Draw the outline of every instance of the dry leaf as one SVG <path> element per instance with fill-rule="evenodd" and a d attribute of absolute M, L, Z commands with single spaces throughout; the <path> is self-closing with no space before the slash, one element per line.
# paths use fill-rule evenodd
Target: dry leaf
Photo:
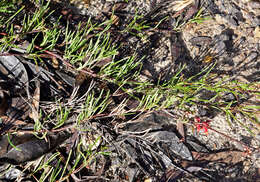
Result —
<path fill-rule="evenodd" d="M 105 58 L 101 60 L 96 63 L 95 66 L 100 67 L 100 68 L 104 66 L 112 61 L 112 58 Z"/>
<path fill-rule="evenodd" d="M 8 104 L 7 95 L 4 91 L 0 91 L 0 116 L 1 116 L 5 115 L 8 108 Z"/>
<path fill-rule="evenodd" d="M 220 151 L 222 152 L 208 153 L 204 153 L 192 152 L 193 155 L 196 160 L 203 160 L 215 162 L 224 162 L 230 164 L 235 164 L 241 161 L 243 161 L 243 158 L 244 152 L 238 151 Z"/>
<path fill-rule="evenodd" d="M 185 18 L 184 16 L 184 21 L 186 21 L 192 17 L 198 10 L 197 6 L 194 5 L 190 7 L 186 13 Z"/>
<path fill-rule="evenodd" d="M 177 123 L 177 129 L 178 131 L 181 135 L 183 140 L 185 141 L 186 140 L 186 136 L 183 123 L 179 121 Z"/>
<path fill-rule="evenodd" d="M 173 4 L 173 10 L 175 11 L 179 11 L 183 9 L 188 6 L 194 2 L 194 0 L 176 0 Z"/>
<path fill-rule="evenodd" d="M 1 116 L 0 118 L 1 118 L 3 123 L 9 123 L 7 122 L 12 121 L 12 124 L 15 125 L 26 125 L 27 123 L 21 120 L 16 119 L 14 120 L 11 118 L 7 116 Z"/>
<path fill-rule="evenodd" d="M 14 120 L 20 118 L 24 120 L 26 118 L 27 118 L 30 112 L 30 106 L 28 105 L 28 101 L 21 97 L 14 97 L 10 99 L 12 100 L 11 101 L 10 106 L 7 111 L 6 115 L 8 115 L 11 120 Z"/>
<path fill-rule="evenodd" d="M 15 90 L 9 90 L 14 92 L 24 90 L 24 87 L 29 98 L 29 84 L 27 72 L 24 66 L 17 57 L 13 56 L 0 56 L 0 71 L 3 75 L 7 76 L 11 80 L 15 81 L 15 85 L 13 82 L 13 87 L 11 87 Z"/>
<path fill-rule="evenodd" d="M 255 28 L 254 33 L 254 37 L 256 38 L 260 38 L 260 26 L 259 26 Z"/>
<path fill-rule="evenodd" d="M 62 132 L 62 133 L 53 134 L 47 136 L 48 140 L 48 141 L 37 139 L 34 135 L 30 135 L 16 136 L 14 141 L 20 141 L 18 142 L 22 144 L 13 143 L 16 147 L 17 148 L 12 148 L 6 153 L 0 156 L 0 163 L 9 163 L 15 165 L 17 165 L 25 162 L 34 160 L 49 152 L 54 149 L 68 138 L 70 135 Z M 7 137 L 3 138 L 2 136 L 1 144 L 2 143 L 8 144 Z"/>
<path fill-rule="evenodd" d="M 29 117 L 33 119 L 36 123 L 39 119 L 39 109 L 40 93 L 40 82 L 38 79 L 36 82 L 36 87 L 33 97 L 32 104 L 31 108 L 32 106 L 32 111 L 29 115 Z"/>
<path fill-rule="evenodd" d="M 82 71 L 80 71 L 78 75 L 76 77 L 75 84 L 75 88 L 77 86 L 81 86 L 85 80 L 87 76 L 88 75 L 84 72 Z"/>
<path fill-rule="evenodd" d="M 81 71 L 80 71 L 78 75 L 76 76 L 74 85 L 73 85 L 74 87 L 70 97 L 68 101 L 70 102 L 73 98 L 74 99 L 77 94 L 78 91 L 80 87 L 86 79 L 87 78 L 87 74 L 85 72 Z"/>

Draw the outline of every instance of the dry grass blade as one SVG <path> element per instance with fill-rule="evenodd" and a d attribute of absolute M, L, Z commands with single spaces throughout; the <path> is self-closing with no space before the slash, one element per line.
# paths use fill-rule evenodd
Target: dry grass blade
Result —
<path fill-rule="evenodd" d="M 173 10 L 175 11 L 179 11 L 183 9 L 193 3 L 194 3 L 194 0 L 178 0 L 174 2 L 173 5 Z"/>
<path fill-rule="evenodd" d="M 40 81 L 38 80 L 36 80 L 36 88 L 32 99 L 32 103 L 31 107 L 32 111 L 29 115 L 31 119 L 32 118 L 33 119 L 35 123 L 37 123 L 39 119 L 39 109 L 40 93 Z"/>

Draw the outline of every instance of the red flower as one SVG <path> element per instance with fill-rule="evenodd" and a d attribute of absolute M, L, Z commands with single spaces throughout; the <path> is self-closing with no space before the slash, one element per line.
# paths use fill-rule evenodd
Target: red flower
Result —
<path fill-rule="evenodd" d="M 210 120 L 202 121 L 201 120 L 199 117 L 195 117 L 194 121 L 195 119 L 195 126 L 197 130 L 198 134 L 200 131 L 200 130 L 204 130 L 204 132 L 207 136 L 208 135 L 208 131 L 209 125 Z"/>

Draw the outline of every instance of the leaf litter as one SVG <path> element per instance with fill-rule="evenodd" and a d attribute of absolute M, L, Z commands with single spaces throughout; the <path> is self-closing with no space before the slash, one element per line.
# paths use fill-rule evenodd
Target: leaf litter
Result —
<path fill-rule="evenodd" d="M 36 45 L 40 42 L 41 32 L 37 35 L 40 40 L 33 39 L 34 31 L 28 33 L 21 41 L 35 42 L 33 53 L 40 51 L 39 59 L 35 65 L 35 59 L 13 48 L 9 56 L 0 56 L 2 85 L 1 105 L 2 120 L 1 127 L 0 162 L 3 166 L 10 164 L 24 168 L 22 176 L 29 176 L 32 172 L 30 168 L 25 168 L 25 164 L 31 164 L 40 171 L 35 173 L 36 178 L 48 178 L 48 175 L 42 177 L 40 173 L 48 169 L 37 165 L 43 162 L 49 169 L 62 168 L 55 173 L 55 180 L 96 181 L 107 181 L 111 180 L 124 181 L 167 181 L 184 180 L 192 177 L 197 180 L 208 181 L 216 181 L 227 176 L 235 174 L 242 175 L 237 171 L 240 164 L 253 152 L 259 152 L 259 148 L 250 147 L 243 151 L 230 148 L 215 149 L 196 138 L 196 130 L 203 128 L 206 132 L 210 126 L 192 125 L 196 114 L 192 109 L 182 109 L 190 105 L 179 103 L 183 108 L 176 111 L 174 106 L 167 108 L 155 107 L 169 98 L 149 96 L 149 89 L 158 85 L 152 83 L 167 83 L 167 81 L 177 82 L 182 79 L 197 75 L 201 70 L 201 66 L 195 62 L 182 62 L 186 59 L 190 59 L 188 50 L 184 48 L 180 33 L 172 32 L 173 27 L 168 26 L 169 21 L 154 28 L 140 28 L 145 32 L 144 37 L 140 37 L 138 26 L 145 22 L 151 25 L 159 21 L 162 15 L 160 11 L 165 4 L 158 1 L 158 7 L 153 9 L 142 18 L 136 20 L 122 13 L 127 7 L 127 3 L 115 3 L 111 11 L 104 12 L 105 16 L 99 16 L 100 20 L 112 20 L 111 29 L 107 30 L 105 26 L 94 29 L 88 39 L 99 41 L 99 39 L 91 39 L 96 34 L 101 36 L 103 32 L 108 31 L 114 44 L 118 46 L 118 50 L 109 57 L 98 60 L 94 52 L 91 58 L 86 56 L 82 59 L 86 61 L 94 60 L 90 67 L 75 71 L 82 66 L 81 63 L 71 64 L 64 58 L 66 47 L 61 45 L 50 51 Z M 138 66 L 122 69 L 124 61 L 113 63 L 117 59 L 129 56 L 137 51 L 137 60 L 141 61 L 143 55 L 150 56 L 151 60 L 158 61 L 151 54 L 159 57 L 165 53 L 156 52 L 163 47 L 170 47 L 171 56 L 164 58 L 170 60 L 171 64 L 165 73 L 156 73 L 156 67 L 150 62 L 143 61 L 144 68 Z M 192 1 L 176 1 L 175 11 L 180 11 L 172 16 L 175 22 L 182 17 L 186 21 L 192 18 L 198 10 Z M 78 20 L 87 21 L 87 16 L 81 17 L 69 10 L 67 16 L 61 17 L 60 28 L 66 31 L 77 29 Z M 149 81 L 145 91 L 133 90 L 137 78 L 131 76 L 141 69 L 148 68 L 150 77 L 144 77 L 144 85 Z M 191 43 L 200 46 L 211 41 L 207 36 L 190 39 Z M 155 45 L 162 36 L 169 36 L 164 46 Z M 118 72 L 104 72 L 109 65 L 115 69 L 120 68 Z M 177 68 L 184 63 L 188 65 L 179 74 Z M 51 14 L 45 21 L 52 21 L 58 18 Z M 62 4 L 57 3 L 57 8 L 64 12 Z M 197 102 L 204 106 L 208 104 L 205 100 Z M 15 179 L 5 174 L 2 179 Z M 125 26 L 130 32 L 119 31 Z M 84 45 L 80 45 L 77 53 L 84 49 Z M 233 100 L 225 101 L 224 105 L 228 106 Z M 193 128 L 193 135 L 188 132 L 189 128 Z M 153 42 L 145 42 L 145 36 Z M 215 93 L 209 100 L 219 96 Z M 55 155 L 61 158 L 51 158 L 50 155 Z M 210 65 L 211 61 L 201 61 Z M 137 46 L 134 40 L 140 41 Z M 206 122 L 208 117 L 201 120 Z M 127 26 L 132 23 L 132 27 Z M 232 171 L 228 173 L 226 169 Z"/>

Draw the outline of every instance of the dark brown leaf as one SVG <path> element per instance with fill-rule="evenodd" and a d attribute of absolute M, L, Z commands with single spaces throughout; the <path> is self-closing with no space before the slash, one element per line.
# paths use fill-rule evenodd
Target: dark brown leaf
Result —
<path fill-rule="evenodd" d="M 197 11 L 198 10 L 196 6 L 197 5 L 192 5 L 188 10 L 186 14 L 185 13 L 184 21 L 186 21 L 190 19 Z"/>
<path fill-rule="evenodd" d="M 86 80 L 87 76 L 87 74 L 85 72 L 81 71 L 80 71 L 78 75 L 76 77 L 75 84 L 75 88 L 77 86 L 81 86 L 84 81 Z"/>
<path fill-rule="evenodd" d="M 1 116 L 5 115 L 8 108 L 8 96 L 5 92 L 1 91 L 0 92 L 0 116 Z"/>
<path fill-rule="evenodd" d="M 100 68 L 104 66 L 108 63 L 112 61 L 112 58 L 105 58 L 101 60 L 96 63 L 95 66 L 100 67 Z"/>
<path fill-rule="evenodd" d="M 185 141 L 186 140 L 186 136 L 183 123 L 179 121 L 177 123 L 177 129 L 178 131 L 181 135 L 183 140 Z"/>
<path fill-rule="evenodd" d="M 34 160 L 49 152 L 54 149 L 63 142 L 69 137 L 69 135 L 64 133 L 59 133 L 59 134 L 47 136 L 48 140 L 48 141 L 37 139 L 33 138 L 35 137 L 30 138 L 28 138 L 32 140 L 27 140 L 23 143 L 16 146 L 19 150 L 13 148 L 10 150 L 5 154 L 1 156 L 0 157 L 0 163 L 9 163 L 15 165 L 17 165 L 25 162 Z"/>
<path fill-rule="evenodd" d="M 230 164 L 235 164 L 244 160 L 244 152 L 238 151 L 220 151 L 222 152 L 206 153 L 202 153 L 192 152 L 195 159 L 201 161 L 203 160 L 215 162 L 222 162 Z"/>

